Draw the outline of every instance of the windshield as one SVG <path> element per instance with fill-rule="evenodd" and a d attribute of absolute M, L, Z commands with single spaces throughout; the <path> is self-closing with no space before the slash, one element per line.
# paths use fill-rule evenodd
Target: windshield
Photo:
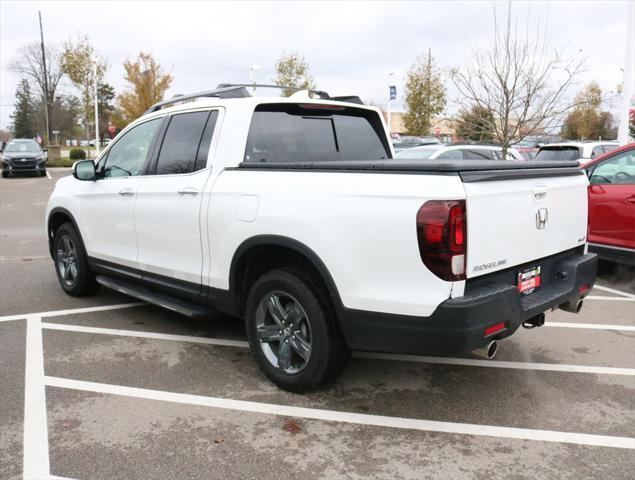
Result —
<path fill-rule="evenodd" d="M 39 153 L 41 150 L 38 144 L 34 142 L 10 142 L 6 147 L 5 152 L 9 153 L 13 153 L 17 152 L 22 153 Z"/>
<path fill-rule="evenodd" d="M 541 160 L 546 161 L 566 161 L 577 160 L 582 157 L 580 149 L 574 146 L 560 146 L 556 147 L 542 147 L 537 154 L 534 160 L 539 161 Z"/>
<path fill-rule="evenodd" d="M 427 159 L 438 149 L 421 149 L 413 148 L 411 149 L 403 150 L 396 153 L 395 158 L 400 159 Z"/>

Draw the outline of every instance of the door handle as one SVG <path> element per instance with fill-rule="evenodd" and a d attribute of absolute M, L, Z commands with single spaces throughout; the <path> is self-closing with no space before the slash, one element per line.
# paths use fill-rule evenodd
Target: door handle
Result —
<path fill-rule="evenodd" d="M 118 194 L 123 197 L 130 197 L 134 196 L 134 192 L 133 190 L 129 188 L 126 188 L 119 191 Z"/>
<path fill-rule="evenodd" d="M 626 202 L 631 204 L 635 204 L 635 195 L 628 197 L 625 200 Z"/>
<path fill-rule="evenodd" d="M 199 194 L 199 191 L 189 187 L 190 188 L 186 188 L 178 190 L 178 194 L 181 196 L 185 196 L 186 195 L 191 196 L 195 196 Z"/>

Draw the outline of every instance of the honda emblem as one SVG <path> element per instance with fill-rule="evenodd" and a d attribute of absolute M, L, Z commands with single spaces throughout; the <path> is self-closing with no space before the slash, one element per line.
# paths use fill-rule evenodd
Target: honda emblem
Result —
<path fill-rule="evenodd" d="M 547 223 L 548 219 L 548 212 L 547 208 L 541 208 L 537 210 L 536 215 L 536 228 L 539 229 L 544 229 Z"/>

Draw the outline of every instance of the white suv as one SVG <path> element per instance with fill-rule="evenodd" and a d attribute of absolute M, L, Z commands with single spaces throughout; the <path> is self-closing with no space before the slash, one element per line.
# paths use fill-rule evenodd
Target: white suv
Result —
<path fill-rule="evenodd" d="M 534 158 L 537 161 L 570 161 L 575 160 L 580 163 L 584 163 L 596 157 L 615 149 L 619 147 L 620 143 L 613 141 L 591 141 L 587 142 L 568 142 L 548 144 L 540 147 L 538 152 Z"/>
<path fill-rule="evenodd" d="M 402 160 L 420 160 L 424 159 L 431 160 L 502 160 L 502 147 L 495 145 L 455 144 L 451 145 L 428 145 L 415 147 L 397 152 L 396 158 Z M 525 161 L 525 158 L 514 148 L 508 148 L 506 160 Z"/>

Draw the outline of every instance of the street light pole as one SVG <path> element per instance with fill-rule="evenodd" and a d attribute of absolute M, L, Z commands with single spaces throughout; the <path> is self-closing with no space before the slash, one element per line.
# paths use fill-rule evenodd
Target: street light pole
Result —
<path fill-rule="evenodd" d="M 253 91 L 257 90 L 256 89 L 255 71 L 261 68 L 259 65 L 251 65 L 249 68 L 250 82 L 252 86 Z"/>
<path fill-rule="evenodd" d="M 629 111 L 631 107 L 631 101 L 633 97 L 635 78 L 634 66 L 635 56 L 635 1 L 631 0 L 627 5 L 627 21 L 626 44 L 626 55 L 625 59 L 622 96 L 623 103 L 619 113 L 618 136 L 618 140 L 620 144 L 627 144 L 629 141 Z"/>
<path fill-rule="evenodd" d="M 390 138 L 391 132 L 391 100 L 390 81 L 391 77 L 396 73 L 394 72 L 390 72 L 388 76 L 389 92 L 389 97 L 387 107 L 387 116 L 388 132 Z"/>
<path fill-rule="evenodd" d="M 93 64 L 94 86 L 94 103 L 95 125 L 95 146 L 96 152 L 95 159 L 99 154 L 99 126 L 98 103 L 98 88 L 97 65 L 97 59 L 93 59 Z"/>

